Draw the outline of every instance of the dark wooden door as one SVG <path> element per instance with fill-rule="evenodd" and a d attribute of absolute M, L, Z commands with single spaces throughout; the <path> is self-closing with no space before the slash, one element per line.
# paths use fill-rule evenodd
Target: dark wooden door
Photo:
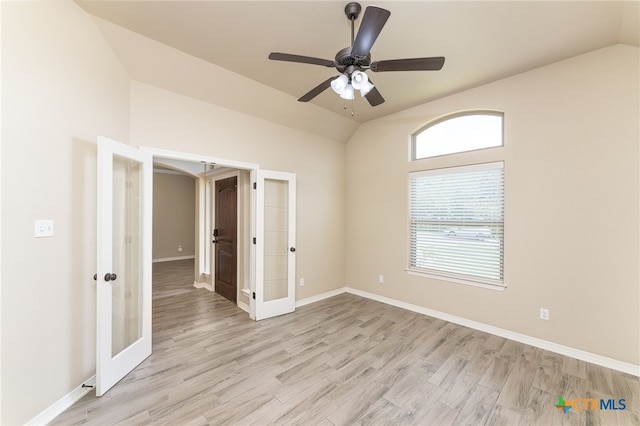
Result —
<path fill-rule="evenodd" d="M 236 303 L 237 299 L 237 206 L 237 176 L 215 181 L 215 208 L 214 247 L 215 271 L 215 292 Z"/>

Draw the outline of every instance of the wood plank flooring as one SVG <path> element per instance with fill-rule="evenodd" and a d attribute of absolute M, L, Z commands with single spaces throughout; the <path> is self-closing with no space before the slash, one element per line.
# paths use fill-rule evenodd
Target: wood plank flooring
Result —
<path fill-rule="evenodd" d="M 522 424 L 545 425 L 640 425 L 640 389 L 639 378 L 350 294 L 344 294 L 296 309 L 293 314 L 257 322 L 251 321 L 246 313 L 221 296 L 192 286 L 193 260 L 154 263 L 153 322 L 153 354 L 100 399 L 91 392 L 52 422 L 58 425 L 296 425 L 384 425 L 513 425 Z M 570 411 L 566 414 L 554 407 L 561 395 L 566 401 L 578 398 L 626 399 L 626 410 Z"/>

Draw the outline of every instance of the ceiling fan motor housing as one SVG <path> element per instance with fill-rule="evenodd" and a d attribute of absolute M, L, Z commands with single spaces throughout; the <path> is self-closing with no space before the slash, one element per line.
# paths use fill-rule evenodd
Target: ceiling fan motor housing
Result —
<path fill-rule="evenodd" d="M 365 68 L 369 67 L 371 57 L 369 53 L 366 58 L 360 59 L 354 58 L 351 54 L 352 47 L 350 46 L 341 50 L 337 53 L 335 57 L 336 67 L 337 70 L 342 73 L 346 72 L 350 73 L 355 70 L 359 70 L 361 71 Z M 350 67 L 354 68 L 349 72 L 348 69 Z"/>

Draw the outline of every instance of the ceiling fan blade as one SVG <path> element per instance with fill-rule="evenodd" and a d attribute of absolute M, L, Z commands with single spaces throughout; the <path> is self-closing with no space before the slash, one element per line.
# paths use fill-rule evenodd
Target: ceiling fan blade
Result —
<path fill-rule="evenodd" d="M 415 58 L 409 59 L 389 60 L 375 61 L 371 63 L 370 68 L 373 72 L 404 71 L 440 70 L 443 66 L 445 61 L 445 57 L 429 57 L 427 58 Z"/>
<path fill-rule="evenodd" d="M 351 56 L 357 59 L 363 59 L 367 58 L 373 45 L 390 15 L 390 11 L 374 6 L 368 6 L 363 17 L 356 37 L 353 44 L 351 52 Z"/>
<path fill-rule="evenodd" d="M 335 61 L 332 61 L 324 59 L 305 56 L 275 52 L 271 52 L 268 57 L 271 60 L 286 61 L 290 62 L 303 63 L 323 66 L 330 67 L 335 67 L 336 65 Z"/>
<path fill-rule="evenodd" d="M 338 76 L 333 76 L 324 81 L 314 88 L 298 99 L 299 102 L 308 102 L 317 96 L 325 90 L 331 86 L 331 82 Z"/>
<path fill-rule="evenodd" d="M 382 96 L 378 90 L 375 86 L 365 95 L 365 96 L 367 100 L 370 104 L 373 108 L 374 107 L 381 104 L 385 102 L 385 100 Z M 369 80 L 370 83 L 373 84 L 370 79 Z"/>

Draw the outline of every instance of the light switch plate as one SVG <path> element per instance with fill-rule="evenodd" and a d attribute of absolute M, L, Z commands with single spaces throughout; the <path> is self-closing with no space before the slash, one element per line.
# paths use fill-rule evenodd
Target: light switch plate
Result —
<path fill-rule="evenodd" d="M 34 225 L 34 238 L 50 237 L 54 236 L 54 220 L 35 220 Z"/>

